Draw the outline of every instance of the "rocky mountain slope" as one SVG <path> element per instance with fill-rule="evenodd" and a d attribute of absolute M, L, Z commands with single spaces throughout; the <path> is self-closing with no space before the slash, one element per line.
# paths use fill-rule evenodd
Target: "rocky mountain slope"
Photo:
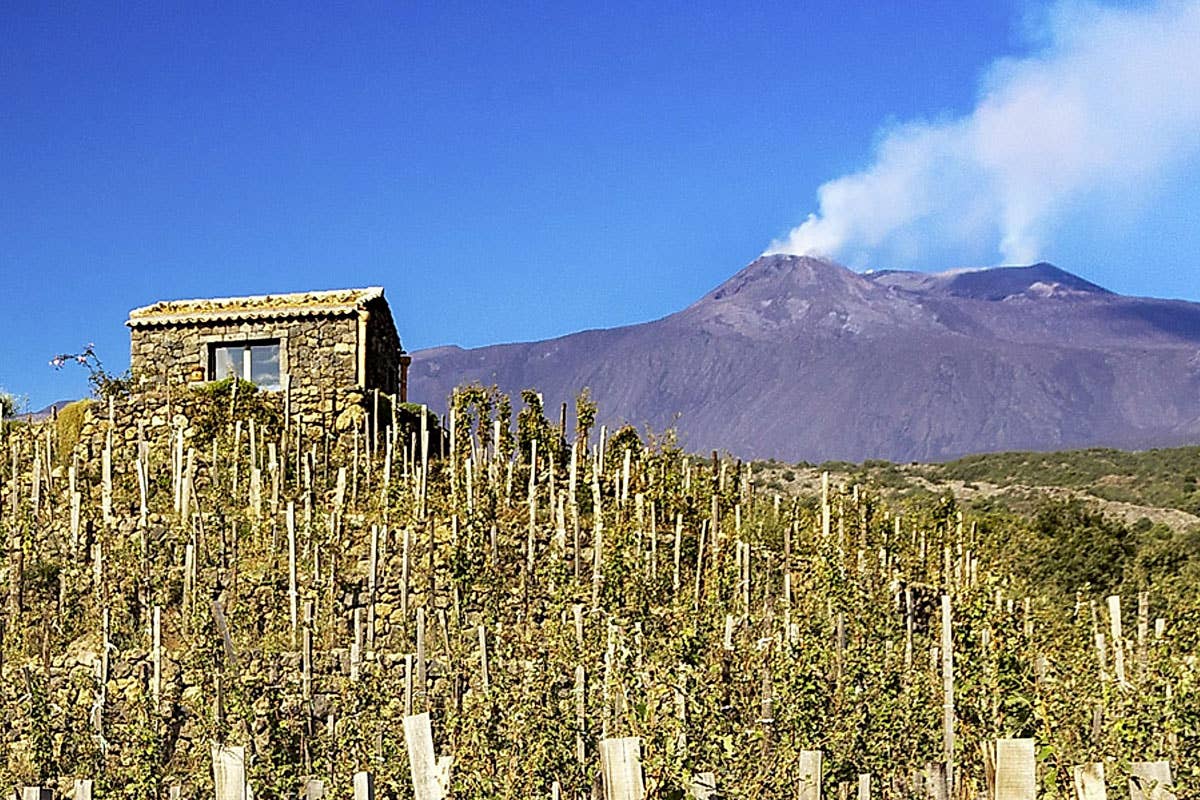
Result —
<path fill-rule="evenodd" d="M 612 329 L 586 331 L 551 340 L 476 348 L 441 347 L 415 353 L 409 394 L 439 407 L 454 386 L 475 380 L 513 392 L 532 387 L 542 391 L 549 409 L 589 386 L 611 424 L 626 421 L 659 429 L 675 426 L 685 446 L 698 450 L 721 449 L 746 458 L 939 460 L 974 452 L 1107 446 L 1134 448 L 1200 441 L 1200 303 L 1120 296 L 1048 264 L 933 274 L 897 271 L 859 274 L 826 260 L 777 254 L 759 258 L 690 307 L 654 322 Z"/>

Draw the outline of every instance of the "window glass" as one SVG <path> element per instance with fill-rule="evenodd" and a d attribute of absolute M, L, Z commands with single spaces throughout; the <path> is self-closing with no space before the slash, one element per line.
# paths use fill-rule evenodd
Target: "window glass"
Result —
<path fill-rule="evenodd" d="M 242 364 L 244 345 L 236 345 L 232 346 L 222 345 L 213 347 L 212 356 L 212 376 L 214 380 L 220 380 L 234 376 L 241 377 L 243 370 Z"/>
<path fill-rule="evenodd" d="M 249 346 L 250 356 L 250 374 L 249 379 L 260 387 L 269 390 L 280 390 L 279 346 L 277 342 Z"/>
<path fill-rule="evenodd" d="M 279 341 L 261 341 L 213 345 L 211 351 L 210 374 L 215 381 L 235 376 L 253 382 L 260 387 L 267 390 L 277 390 L 281 389 Z"/>

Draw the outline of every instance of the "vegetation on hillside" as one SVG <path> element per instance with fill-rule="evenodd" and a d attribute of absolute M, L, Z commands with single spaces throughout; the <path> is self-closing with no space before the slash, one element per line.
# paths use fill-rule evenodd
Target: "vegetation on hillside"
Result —
<path fill-rule="evenodd" d="M 0 434 L 0 603 L 0 786 L 96 779 L 96 796 L 157 800 L 178 784 L 184 799 L 211 797 L 210 743 L 244 745 L 256 798 L 291 798 L 307 776 L 325 779 L 329 796 L 349 796 L 352 773 L 370 769 L 382 797 L 412 797 L 402 717 L 430 711 L 437 751 L 454 757 L 449 783 L 453 798 L 517 798 L 588 795 L 596 779 L 601 738 L 640 737 L 649 798 L 682 798 L 695 773 L 714 771 L 724 798 L 794 798 L 801 750 L 824 749 L 827 798 L 865 772 L 888 799 L 926 796 L 919 777 L 943 757 L 942 599 L 952 607 L 954 761 L 960 797 L 982 796 L 989 780 L 982 745 L 1001 735 L 1037 738 L 1040 788 L 1046 798 L 1070 797 L 1072 765 L 1101 759 L 1117 792 L 1131 761 L 1166 757 L 1179 769 L 1180 797 L 1195 796 L 1200 758 L 1200 541 L 1195 533 L 1117 522 L 1076 501 L 1051 502 L 1028 515 L 997 505 L 976 512 L 961 507 L 951 492 L 881 495 L 882 486 L 841 480 L 796 493 L 775 488 L 780 468 L 686 455 L 670 438 L 594 430 L 595 404 L 581 396 L 575 431 L 547 419 L 537 394 L 525 393 L 514 423 L 511 401 L 493 388 L 468 387 L 454 397 L 444 431 L 426 422 L 436 441 L 414 442 L 420 419 L 362 425 L 341 435 L 287 422 L 270 395 L 234 396 L 233 384 L 178 403 L 169 419 L 127 419 L 117 399 L 115 431 L 100 417 L 81 427 L 81 446 L 69 452 L 53 424 L 15 426 Z M 84 459 L 85 445 L 113 441 L 111 489 L 101 459 Z M 1124 629 L 1114 642 L 1109 594 L 1124 605 Z"/>
<path fill-rule="evenodd" d="M 1130 452 L 1108 449 L 1092 449 L 1052 453 L 1015 452 L 978 455 L 943 464 L 925 466 L 926 474 L 946 479 L 992 483 L 997 485 L 1056 486 L 1084 489 L 1100 498 L 1143 505 L 1174 508 L 1200 516 L 1200 446 Z"/>

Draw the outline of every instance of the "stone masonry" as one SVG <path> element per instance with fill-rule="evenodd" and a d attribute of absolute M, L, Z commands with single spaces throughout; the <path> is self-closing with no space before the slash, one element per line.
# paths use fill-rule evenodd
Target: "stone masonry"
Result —
<path fill-rule="evenodd" d="M 213 380 L 213 348 L 248 343 L 267 343 L 278 346 L 278 370 L 283 402 L 290 414 L 307 423 L 329 423 L 346 405 L 363 405 L 373 390 L 405 402 L 408 357 L 404 352 L 382 289 L 370 288 L 207 300 L 166 301 L 132 311 L 127 324 L 131 329 L 131 368 L 135 395 L 168 394 L 175 390 Z"/>

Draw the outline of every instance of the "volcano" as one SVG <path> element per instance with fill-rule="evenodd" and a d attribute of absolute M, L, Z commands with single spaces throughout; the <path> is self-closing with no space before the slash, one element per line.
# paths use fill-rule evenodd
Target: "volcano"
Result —
<path fill-rule="evenodd" d="M 683 446 L 694 451 L 722 450 L 747 459 L 928 461 L 998 450 L 1050 450 L 1097 446 L 1137 449 L 1200 442 L 1200 303 L 1122 296 L 1049 264 L 929 273 L 890 270 L 860 274 L 825 259 L 771 254 L 758 259 L 687 308 L 656 321 L 611 329 L 582 331 L 550 340 L 466 349 L 450 346 L 416 352 L 410 374 L 410 396 L 441 408 L 454 386 L 477 381 L 514 394 L 528 387 L 542 392 L 550 414 L 587 386 L 600 407 L 602 423 L 676 430 Z"/>

